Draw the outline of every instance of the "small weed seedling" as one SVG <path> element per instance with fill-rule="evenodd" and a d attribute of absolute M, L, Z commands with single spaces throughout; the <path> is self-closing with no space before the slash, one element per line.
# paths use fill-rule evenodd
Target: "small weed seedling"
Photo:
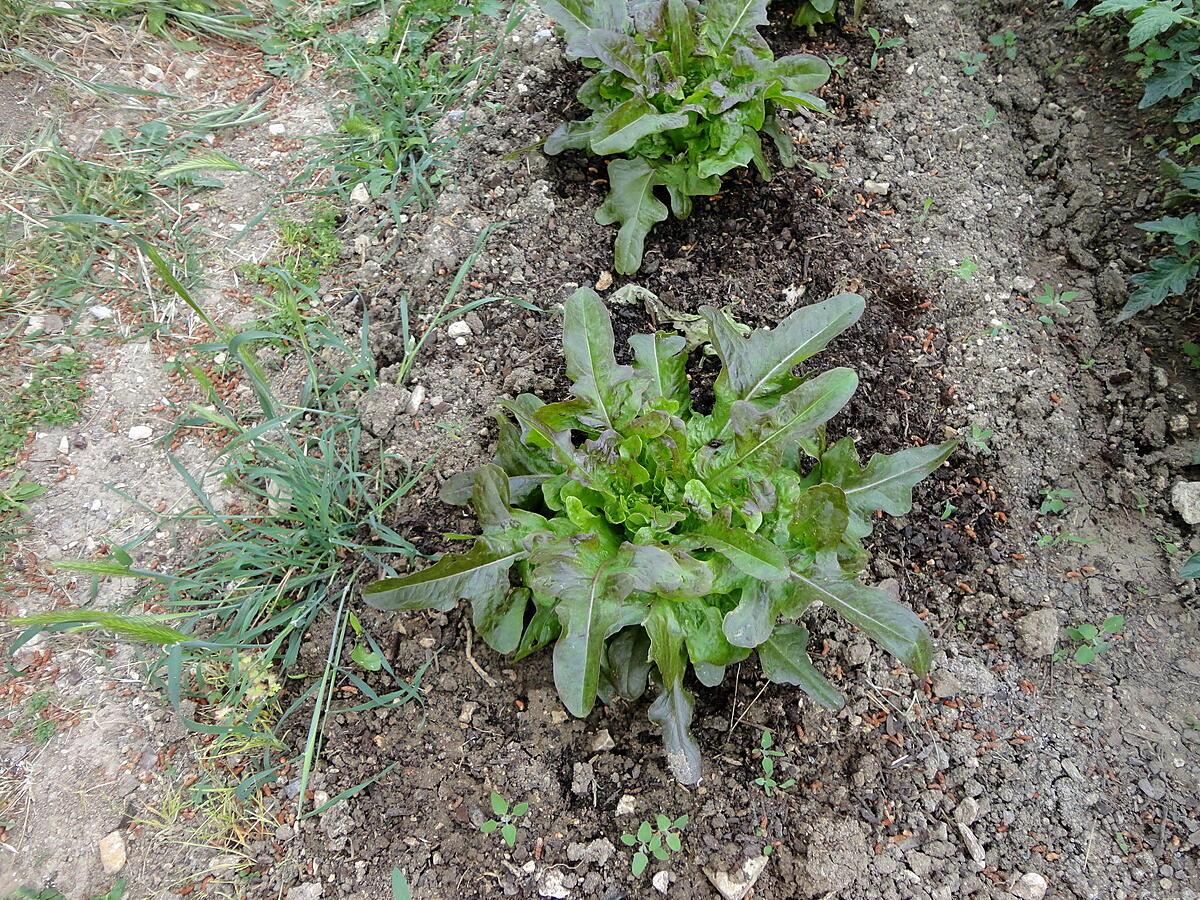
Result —
<path fill-rule="evenodd" d="M 768 729 L 763 731 L 760 743 L 761 764 L 763 773 L 762 777 L 755 779 L 754 783 L 762 787 L 767 796 L 771 796 L 773 791 L 782 791 L 787 790 L 794 786 L 796 782 L 794 778 L 790 778 L 778 783 L 774 778 L 775 759 L 786 755 L 781 751 L 773 749 L 773 732 Z"/>
<path fill-rule="evenodd" d="M 1036 542 L 1038 547 L 1050 547 L 1065 543 L 1081 545 L 1088 545 L 1095 542 L 1094 538 L 1085 537 L 1069 532 L 1059 532 L 1059 533 L 1041 535 Z"/>
<path fill-rule="evenodd" d="M 949 270 L 951 274 L 963 281 L 968 283 L 972 281 L 980 266 L 970 258 L 965 258 L 954 268 Z"/>
<path fill-rule="evenodd" d="M 943 509 L 939 516 L 940 521 L 945 521 L 948 519 L 957 511 L 958 507 L 954 505 L 951 501 L 946 500 Z"/>
<path fill-rule="evenodd" d="M 962 64 L 962 70 L 964 75 L 971 76 L 979 72 L 982 65 L 987 59 L 987 55 L 979 51 L 961 51 L 959 54 L 959 59 Z"/>
<path fill-rule="evenodd" d="M 977 451 L 983 455 L 991 455 L 992 450 L 988 444 L 995 432 L 991 429 L 983 428 L 973 423 L 971 426 L 970 433 L 967 439 L 968 446 Z"/>
<path fill-rule="evenodd" d="M 886 37 L 875 27 L 869 26 L 867 30 L 874 44 L 874 48 L 870 60 L 870 69 L 873 71 L 877 69 L 883 52 L 900 47 L 905 43 L 904 38 L 896 36 Z"/>
<path fill-rule="evenodd" d="M 1004 58 L 1010 61 L 1015 60 L 1017 55 L 1017 46 L 1018 38 L 1014 31 L 1007 29 L 1001 32 L 996 32 L 988 37 L 988 44 L 993 48 L 1001 52 Z"/>
<path fill-rule="evenodd" d="M 1037 317 L 1039 321 L 1046 325 L 1054 325 L 1056 316 L 1067 316 L 1071 314 L 1067 304 L 1078 298 L 1080 292 L 1074 291 L 1057 291 L 1050 283 L 1043 286 L 1041 294 L 1033 298 L 1033 302 L 1043 311 Z"/>
<path fill-rule="evenodd" d="M 996 123 L 998 116 L 997 110 L 993 107 L 989 106 L 979 116 L 978 121 L 980 126 L 984 128 L 989 128 Z"/>
<path fill-rule="evenodd" d="M 506 844 L 510 847 L 514 847 L 518 834 L 517 820 L 526 815 L 529 810 L 529 802 L 521 802 L 510 808 L 509 802 L 502 796 L 492 791 L 490 799 L 491 805 L 495 818 L 485 821 L 480 829 L 484 834 L 489 834 L 498 830 Z"/>
<path fill-rule="evenodd" d="M 839 78 L 844 79 L 846 74 L 846 67 L 849 62 L 849 58 L 844 55 L 840 55 L 829 60 L 830 67 Z"/>
<path fill-rule="evenodd" d="M 927 197 L 922 202 L 922 206 L 920 214 L 916 217 L 915 222 L 918 224 L 924 224 L 928 219 L 934 206 L 935 202 L 933 198 Z"/>
<path fill-rule="evenodd" d="M 631 871 L 636 876 L 640 876 L 648 867 L 650 855 L 659 860 L 666 860 L 671 852 L 678 852 L 681 848 L 681 830 L 687 825 L 689 818 L 688 814 L 681 815 L 672 822 L 666 815 L 660 813 L 655 816 L 655 827 L 647 821 L 642 821 L 635 833 L 626 833 L 621 836 L 621 842 L 627 846 L 639 848 L 634 852 L 631 862 Z"/>
<path fill-rule="evenodd" d="M 994 338 L 999 336 L 1004 333 L 1016 330 L 1011 325 L 1004 321 L 993 317 L 986 331 L 987 335 Z"/>
<path fill-rule="evenodd" d="M 1068 648 L 1059 649 L 1053 656 L 1054 662 L 1060 662 L 1072 655 L 1075 662 L 1082 666 L 1086 666 L 1110 649 L 1110 643 L 1102 638 L 1111 635 L 1115 635 L 1121 632 L 1125 623 L 1124 615 L 1113 615 L 1104 620 L 1099 627 L 1089 623 L 1085 623 L 1066 629 L 1066 633 L 1076 644 L 1073 655 Z"/>
<path fill-rule="evenodd" d="M 1039 508 L 1039 513 L 1043 515 L 1057 515 L 1062 513 L 1066 510 L 1068 502 L 1076 496 L 1074 492 L 1068 489 L 1048 488 L 1042 491 L 1043 500 Z"/>

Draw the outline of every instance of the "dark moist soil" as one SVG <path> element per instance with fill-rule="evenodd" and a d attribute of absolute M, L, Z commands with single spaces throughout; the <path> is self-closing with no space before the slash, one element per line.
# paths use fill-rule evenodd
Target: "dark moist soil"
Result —
<path fill-rule="evenodd" d="M 668 871 L 670 897 L 716 896 L 704 869 L 728 873 L 773 848 L 754 897 L 1042 897 L 1162 897 L 1195 897 L 1200 823 L 1196 785 L 1195 614 L 1173 582 L 1158 539 L 1193 545 L 1164 500 L 1172 474 L 1188 471 L 1192 434 L 1167 433 L 1167 414 L 1187 405 L 1192 387 L 1158 375 L 1137 332 L 1105 326 L 1128 266 L 1129 215 L 1138 177 L 1110 177 L 1098 197 L 1079 185 L 1107 178 L 1130 135 L 1127 97 L 1088 91 L 1099 75 L 1048 66 L 1064 50 L 1060 14 L 955 12 L 949 3 L 884 3 L 873 20 L 908 40 L 871 73 L 867 38 L 822 29 L 819 48 L 779 19 L 769 34 L 777 54 L 808 48 L 852 59 L 828 93 L 837 121 L 809 130 L 811 156 L 830 166 L 833 182 L 799 171 L 735 177 L 686 221 L 668 220 L 652 233 L 639 283 L 679 310 L 728 304 L 741 321 L 768 326 L 800 305 L 849 289 L 868 297 L 867 315 L 814 362 L 855 367 L 862 388 L 832 430 L 855 435 L 863 453 L 891 451 L 979 424 L 996 429 L 991 452 L 965 448 L 917 490 L 913 513 L 876 528 L 871 579 L 897 578 L 903 598 L 926 618 L 940 645 L 934 677 L 918 681 L 825 610 L 809 615 L 818 667 L 848 695 L 838 715 L 815 709 L 794 689 L 766 684 L 750 660 L 711 690 L 692 684 L 706 776 L 695 790 L 673 783 L 644 703 L 599 707 L 584 721 L 568 718 L 554 692 L 548 652 L 512 665 L 474 639 L 470 664 L 467 611 L 382 616 L 362 606 L 355 611 L 375 635 L 397 635 L 395 669 L 407 675 L 426 665 L 423 705 L 333 716 L 314 783 L 317 803 L 401 762 L 388 776 L 264 850 L 261 897 L 321 881 L 326 896 L 383 897 L 392 865 L 406 871 L 418 897 L 652 897 L 651 874 Z M 481 308 L 462 346 L 443 335 L 425 351 L 408 385 L 426 387 L 427 403 L 411 418 L 392 389 L 362 399 L 364 423 L 386 453 L 418 463 L 436 452 L 439 477 L 463 470 L 489 456 L 495 399 L 531 390 L 551 400 L 566 395 L 556 306 L 574 287 L 610 277 L 612 231 L 591 221 L 605 184 L 594 160 L 515 153 L 552 130 L 578 77 L 532 17 L 515 38 L 521 61 L 504 70 L 465 144 L 439 205 L 392 234 L 385 209 L 362 209 L 346 227 L 401 251 L 386 263 L 367 258 L 344 279 L 350 323 L 368 309 L 383 381 L 400 357 L 398 302 L 407 295 L 414 319 L 435 305 L 484 224 L 503 221 L 473 269 L 461 299 L 516 294 L 546 314 L 499 302 Z M 1029 612 L 1050 612 L 1065 626 L 1119 610 L 1129 622 L 1113 650 L 1089 669 L 1054 663 L 1030 649 Z M 471 530 L 471 519 L 436 500 L 437 478 L 428 478 L 398 507 L 395 527 L 427 553 L 446 548 L 441 532 Z M 690 815 L 682 853 L 635 879 L 619 836 L 655 814 Z M 1025 59 L 986 80 L 963 78 L 956 56 L 1006 25 L 1020 28 Z M 1081 311 L 1062 327 L 1039 326 L 1014 277 L 1032 274 L 1082 289 Z M 513 849 L 481 830 L 491 790 L 531 805 Z M 760 728 L 776 732 L 778 779 L 796 778 L 793 789 L 769 796 L 756 784 Z M 1075 484 L 1071 513 L 1051 522 L 1036 512 L 1045 486 Z M 653 327 L 641 307 L 614 307 L 618 338 Z M 946 179 L 931 224 L 916 219 L 931 178 Z M 1039 547 L 1037 536 L 1087 533 L 1094 544 Z M 713 376 L 712 362 L 697 354 L 690 369 L 698 390 Z M 982 267 L 971 283 L 946 274 L 969 255 Z M 996 131 L 971 123 L 989 103 L 1003 116 Z M 1088 96 L 1094 129 L 1080 132 L 1075 97 Z M 892 181 L 888 195 L 866 194 L 864 178 Z M 307 651 L 314 672 L 323 664 L 324 645 L 314 639 Z M 1031 213 L 1018 212 L 1008 194 L 1030 193 Z M 996 329 L 993 314 L 1017 327 Z"/>

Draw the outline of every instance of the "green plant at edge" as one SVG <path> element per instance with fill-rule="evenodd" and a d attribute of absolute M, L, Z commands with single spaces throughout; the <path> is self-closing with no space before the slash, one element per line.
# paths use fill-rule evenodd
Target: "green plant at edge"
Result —
<path fill-rule="evenodd" d="M 1032 298 L 1035 305 L 1044 311 L 1036 318 L 1045 325 L 1054 325 L 1054 316 L 1069 316 L 1071 312 L 1067 304 L 1079 298 L 1079 291 L 1058 291 L 1052 284 L 1045 284 L 1040 294 Z"/>
<path fill-rule="evenodd" d="M 767 797 L 771 796 L 773 791 L 785 791 L 796 785 L 796 781 L 793 777 L 786 779 L 782 782 L 777 782 L 774 777 L 775 763 L 776 759 L 785 755 L 782 751 L 773 749 L 773 732 L 769 729 L 765 729 L 762 733 L 760 744 L 761 767 L 764 774 L 753 782 L 762 787 Z"/>
<path fill-rule="evenodd" d="M 1041 491 L 1043 498 L 1039 508 L 1039 513 L 1043 515 L 1059 515 L 1067 509 L 1067 502 L 1076 496 L 1074 492 L 1068 489 L 1052 488 L 1046 488 Z"/>
<path fill-rule="evenodd" d="M 509 847 L 515 846 L 518 833 L 517 821 L 529 812 L 529 802 L 521 802 L 510 808 L 509 802 L 500 794 L 492 792 L 490 796 L 490 803 L 495 818 L 485 821 L 480 828 L 481 832 L 489 834 L 499 830 L 502 838 Z"/>
<path fill-rule="evenodd" d="M 994 33 L 986 39 L 989 45 L 1002 53 L 1007 60 L 1012 61 L 1016 59 L 1018 38 L 1014 31 L 1010 29 Z"/>
<path fill-rule="evenodd" d="M 681 831 L 689 823 L 689 817 L 686 813 L 673 820 L 661 813 L 655 815 L 655 827 L 647 821 L 641 822 L 636 832 L 622 834 L 621 841 L 627 846 L 639 848 L 634 852 L 631 861 L 631 872 L 638 877 L 646 870 L 651 856 L 661 861 L 668 859 L 670 853 L 681 851 Z"/>
<path fill-rule="evenodd" d="M 964 75 L 971 76 L 978 73 L 982 65 L 988 59 L 987 54 L 980 51 L 960 51 L 959 58 Z"/>
<path fill-rule="evenodd" d="M 885 37 L 876 27 L 870 26 L 866 28 L 874 46 L 870 59 L 869 67 L 873 71 L 877 69 L 880 61 L 882 52 L 902 46 L 905 42 L 904 38 L 899 36 Z"/>
<path fill-rule="evenodd" d="M 1104 636 L 1115 635 L 1121 632 L 1126 621 L 1123 615 L 1113 615 L 1104 620 L 1099 627 L 1086 622 L 1066 629 L 1066 633 L 1076 644 L 1073 654 L 1066 648 L 1055 651 L 1052 658 L 1056 662 L 1061 662 L 1070 655 L 1077 664 L 1086 666 L 1110 649 L 1110 643 L 1104 640 Z"/>
<path fill-rule="evenodd" d="M 364 599 L 378 609 L 452 609 L 460 597 L 471 600 L 475 628 L 493 649 L 520 659 L 554 641 L 554 683 L 569 712 L 586 717 L 598 699 L 642 697 L 652 670 L 659 689 L 648 716 L 662 730 L 670 769 L 681 782 L 693 785 L 701 776 L 699 748 L 689 731 L 694 699 L 682 682 L 689 662 L 703 685 L 716 686 L 729 666 L 756 652 L 768 680 L 799 686 L 821 707 L 840 709 L 844 698 L 813 666 L 806 649 L 809 632 L 796 622 L 817 600 L 833 609 L 918 673 L 927 671 L 933 649 L 922 620 L 883 590 L 857 581 L 868 559 L 862 542 L 873 530 L 877 510 L 900 516 L 912 510 L 912 487 L 949 457 L 957 442 L 911 447 L 861 464 L 851 438 L 828 442 L 825 426 L 857 389 L 857 375 L 846 367 L 798 377 L 794 370 L 858 320 L 865 306 L 861 297 L 848 293 L 796 310 L 772 330 L 758 329 L 746 339 L 724 312 L 701 306 L 721 366 L 711 413 L 694 409 L 689 395 L 684 337 L 662 333 L 632 336 L 633 365 L 616 363 L 610 315 L 595 292 L 581 288 L 565 304 L 564 353 L 574 398 L 549 404 L 528 393 L 501 403 L 500 430 L 494 462 L 448 480 L 441 494 L 446 503 L 471 503 L 482 530 L 471 548 L 414 574 L 384 579 L 363 589 Z"/>
<path fill-rule="evenodd" d="M 670 197 L 670 211 L 680 219 L 690 215 L 695 197 L 711 197 L 720 190 L 722 177 L 733 169 L 753 164 L 765 180 L 772 177 L 759 132 L 773 139 L 785 167 L 797 164 L 793 139 L 777 116 L 777 110 L 825 112 L 825 103 L 814 94 L 830 78 L 829 64 L 814 56 L 801 54 L 775 59 L 758 29 L 767 24 L 766 0 L 710 0 L 702 5 L 673 0 L 627 5 L 627 0 L 593 3 L 582 0 L 540 0 L 541 9 L 559 24 L 566 41 L 566 56 L 596 71 L 576 93 L 580 102 L 593 112 L 586 120 L 565 122 L 545 140 L 544 151 L 552 156 L 570 149 L 586 150 L 599 157 L 615 157 L 607 163 L 610 193 L 594 216 L 600 225 L 620 224 L 615 244 L 615 268 L 628 275 L 641 268 L 645 239 L 654 225 L 667 219 L 668 208 L 655 193 L 662 187 Z"/>
<path fill-rule="evenodd" d="M 810 35 L 815 35 L 815 26 L 819 24 L 831 24 L 835 22 L 838 9 L 838 0 L 800 0 L 792 19 L 794 25 L 807 28 Z M 862 13 L 865 0 L 854 0 L 851 21 L 856 25 L 861 19 Z"/>

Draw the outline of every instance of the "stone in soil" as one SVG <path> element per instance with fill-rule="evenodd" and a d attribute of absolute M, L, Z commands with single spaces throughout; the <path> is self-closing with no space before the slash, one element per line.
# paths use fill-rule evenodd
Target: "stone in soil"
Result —
<path fill-rule="evenodd" d="M 119 831 L 113 831 L 103 837 L 100 841 L 98 846 L 101 864 L 105 873 L 111 875 L 118 873 L 125 865 L 127 857 L 126 842 L 123 834 Z"/>
<path fill-rule="evenodd" d="M 1016 624 L 1018 650 L 1030 659 L 1040 659 L 1052 655 L 1058 640 L 1060 626 L 1056 610 L 1052 608 L 1044 608 L 1032 612 L 1022 617 Z"/>

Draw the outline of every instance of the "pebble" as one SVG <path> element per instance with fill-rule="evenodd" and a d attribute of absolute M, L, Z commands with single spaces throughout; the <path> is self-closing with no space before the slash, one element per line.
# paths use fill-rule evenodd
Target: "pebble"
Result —
<path fill-rule="evenodd" d="M 1181 481 L 1176 483 L 1172 489 L 1170 497 L 1171 503 L 1178 514 L 1190 525 L 1200 524 L 1200 482 L 1191 482 Z"/>
<path fill-rule="evenodd" d="M 275 122 L 277 123 L 272 123 L 267 127 L 270 134 L 279 136 L 285 134 L 286 130 L 286 126 L 282 123 Z M 365 185 L 361 184 L 355 186 L 355 191 L 360 187 L 365 187 Z"/>
<path fill-rule="evenodd" d="M 28 335 L 40 334 L 49 335 L 60 333 L 63 329 L 63 321 L 60 316 L 52 314 L 34 314 L 29 317 L 24 333 Z"/>
<path fill-rule="evenodd" d="M 462 319 L 457 319 L 448 325 L 447 330 L 447 334 L 453 338 L 464 338 L 471 335 L 472 332 L 469 324 Z"/>
<path fill-rule="evenodd" d="M 463 704 L 458 720 L 461 725 L 469 725 L 479 705 L 477 702 L 470 701 Z"/>
<path fill-rule="evenodd" d="M 594 785 L 595 780 L 593 768 L 591 762 L 580 762 L 573 765 L 573 777 L 571 787 L 572 793 L 581 796 L 589 793 Z"/>
<path fill-rule="evenodd" d="M 287 893 L 285 900 L 319 900 L 323 895 L 323 886 L 319 883 L 306 883 L 290 888 Z"/>
<path fill-rule="evenodd" d="M 611 273 L 607 271 L 603 271 L 597 278 L 595 287 L 597 291 L 604 291 L 611 287 L 613 281 L 613 277 Z"/>
<path fill-rule="evenodd" d="M 1011 895 L 1019 900 L 1042 900 L 1048 889 L 1048 882 L 1043 876 L 1037 873 L 1031 872 L 1022 875 L 1011 890 Z"/>
<path fill-rule="evenodd" d="M 565 884 L 563 873 L 556 869 L 549 869 L 542 877 L 539 887 L 539 896 L 556 900 L 563 900 L 570 896 L 570 891 Z"/>
<path fill-rule="evenodd" d="M 969 854 L 980 871 L 986 867 L 986 854 L 982 844 L 973 832 L 970 827 L 959 821 L 957 825 L 958 830 L 966 846 Z"/>
<path fill-rule="evenodd" d="M 357 205 L 364 206 L 370 203 L 371 198 L 369 189 L 365 183 L 361 182 L 353 188 L 350 197 L 351 201 Z"/>
<path fill-rule="evenodd" d="M 749 893 L 768 863 L 768 856 L 758 856 L 745 861 L 740 869 L 735 873 L 716 871 L 707 867 L 703 869 L 705 875 L 725 900 L 743 900 Z"/>
<path fill-rule="evenodd" d="M 969 826 L 973 824 L 978 819 L 980 808 L 979 802 L 975 798 L 967 797 L 960 802 L 955 810 L 954 817 L 957 823 Z"/>
<path fill-rule="evenodd" d="M 113 318 L 114 314 L 113 310 L 107 306 L 99 305 L 88 307 L 88 313 L 94 318 L 101 321 Z"/>
<path fill-rule="evenodd" d="M 877 195 L 886 195 L 890 192 L 891 182 L 867 180 L 863 184 L 863 189 L 865 193 Z"/>
<path fill-rule="evenodd" d="M 568 860 L 575 863 L 588 863 L 603 867 L 611 858 L 616 849 L 614 844 L 606 838 L 597 838 L 589 843 L 575 842 L 568 845 L 567 850 Z"/>
<path fill-rule="evenodd" d="M 636 809 L 636 799 L 631 795 L 626 794 L 621 796 L 616 807 L 615 815 L 619 817 L 634 814 Z"/>
<path fill-rule="evenodd" d="M 424 386 L 417 384 L 412 391 L 406 409 L 407 414 L 411 416 L 416 414 L 424 400 L 426 395 L 426 390 Z"/>
<path fill-rule="evenodd" d="M 1056 610 L 1052 608 L 1043 608 L 1027 614 L 1016 623 L 1017 641 L 1017 649 L 1026 656 L 1033 659 L 1048 657 L 1053 653 L 1058 640 L 1060 626 Z"/>
<path fill-rule="evenodd" d="M 615 748 L 615 743 L 608 729 L 604 729 L 596 733 L 589 745 L 589 751 L 592 753 L 598 753 L 610 751 Z"/>
<path fill-rule="evenodd" d="M 672 876 L 669 871 L 664 869 L 656 873 L 652 879 L 652 885 L 658 892 L 665 895 L 669 890 Z"/>
<path fill-rule="evenodd" d="M 129 429 L 128 436 L 130 440 L 139 441 L 147 440 L 153 436 L 153 428 L 147 425 L 135 425 Z"/>
<path fill-rule="evenodd" d="M 111 875 L 118 873 L 125 865 L 127 857 L 126 842 L 123 834 L 119 831 L 113 831 L 102 838 L 99 842 L 98 846 L 101 864 L 105 873 Z"/>

